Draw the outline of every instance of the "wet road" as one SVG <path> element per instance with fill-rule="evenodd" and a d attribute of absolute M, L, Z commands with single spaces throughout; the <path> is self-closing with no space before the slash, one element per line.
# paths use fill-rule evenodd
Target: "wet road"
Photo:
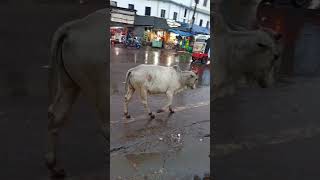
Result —
<path fill-rule="evenodd" d="M 148 48 L 138 50 L 134 49 L 126 49 L 119 47 L 111 47 L 111 62 L 110 64 L 111 74 L 111 166 L 110 171 L 111 175 L 111 179 L 142 179 L 146 178 L 153 179 L 191 179 L 195 174 L 201 177 L 210 172 L 210 161 L 209 156 L 210 140 L 209 136 L 210 130 L 210 107 L 209 103 L 210 93 L 210 73 L 208 65 L 195 64 L 190 67 L 191 55 L 187 53 L 177 52 L 170 50 L 164 50 Z M 134 117 L 127 121 L 123 117 L 123 109 L 124 85 L 125 75 L 128 69 L 144 63 L 149 64 L 156 64 L 166 66 L 178 65 L 183 70 L 187 70 L 192 69 L 199 72 L 199 83 L 197 88 L 193 90 L 187 90 L 175 96 L 173 105 L 177 113 L 171 115 L 167 112 L 156 114 L 154 121 L 147 118 L 146 114 L 137 94 L 134 94 L 133 98 L 129 105 L 129 112 Z M 148 100 L 151 110 L 155 111 L 164 105 L 166 99 L 165 95 L 155 95 L 149 97 Z"/>
<path fill-rule="evenodd" d="M 215 154 L 214 163 L 214 174 L 217 179 L 227 180 L 240 179 L 264 180 L 271 179 L 275 180 L 286 179 L 306 179 L 310 180 L 319 179 L 319 172 L 318 168 L 319 158 L 320 123 L 319 122 L 319 103 L 320 78 L 300 77 L 296 77 L 286 81 L 278 83 L 276 87 L 265 89 L 239 89 L 237 95 L 214 102 L 211 104 L 214 108 L 212 119 L 215 127 L 215 143 L 212 148 Z"/>

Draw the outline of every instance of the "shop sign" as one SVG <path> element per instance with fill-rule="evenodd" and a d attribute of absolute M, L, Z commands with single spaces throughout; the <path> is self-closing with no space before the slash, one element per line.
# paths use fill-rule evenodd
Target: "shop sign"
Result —
<path fill-rule="evenodd" d="M 122 23 L 127 24 L 132 24 L 133 26 L 135 17 L 135 12 L 122 10 L 120 9 L 112 9 L 111 12 L 111 21 L 114 22 Z"/>
<path fill-rule="evenodd" d="M 174 20 L 167 19 L 167 22 L 168 26 L 172 28 L 176 27 L 180 27 L 182 25 Z"/>

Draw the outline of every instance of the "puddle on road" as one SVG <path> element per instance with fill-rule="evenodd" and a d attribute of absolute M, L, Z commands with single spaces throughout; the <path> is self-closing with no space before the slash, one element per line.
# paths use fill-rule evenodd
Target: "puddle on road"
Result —
<path fill-rule="evenodd" d="M 207 173 L 210 172 L 209 145 L 210 138 L 204 138 L 201 140 L 197 139 L 196 141 L 193 137 L 187 135 L 183 137 L 183 145 L 179 148 L 175 149 L 173 148 L 169 148 L 163 151 L 151 152 L 145 152 L 128 154 L 124 156 L 111 156 L 111 180 L 116 179 L 118 177 L 122 177 L 122 179 L 139 179 L 144 180 L 144 178 L 152 179 L 155 178 L 163 180 L 164 179 L 174 178 L 181 179 L 186 178 L 191 179 L 195 175 L 202 177 Z M 164 143 L 161 145 L 165 146 Z"/>
<path fill-rule="evenodd" d="M 194 127 L 191 125 L 186 125 L 182 128 L 172 128 L 169 121 L 167 126 L 164 127 L 160 122 L 153 121 L 152 127 L 144 128 L 139 128 L 138 125 L 131 127 L 129 131 L 130 138 L 126 139 L 129 143 L 127 147 L 124 151 L 111 154 L 111 179 L 117 179 L 120 175 L 122 179 L 133 179 L 142 180 L 146 177 L 149 179 L 181 179 L 185 178 L 190 179 L 195 175 L 202 177 L 209 172 L 210 164 L 209 154 L 210 152 L 210 138 L 198 135 L 207 133 L 208 129 L 204 129 L 205 132 L 198 132 L 199 127 Z M 205 121 L 201 126 L 209 126 L 211 122 Z"/>

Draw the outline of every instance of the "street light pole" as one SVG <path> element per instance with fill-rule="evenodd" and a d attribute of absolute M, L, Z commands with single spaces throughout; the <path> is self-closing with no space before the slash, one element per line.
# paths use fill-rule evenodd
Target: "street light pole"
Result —
<path fill-rule="evenodd" d="M 199 0 L 195 0 L 195 5 L 193 13 L 191 26 L 190 31 L 191 34 L 193 26 L 195 19 L 195 14 L 197 7 L 197 6 L 199 2 Z"/>

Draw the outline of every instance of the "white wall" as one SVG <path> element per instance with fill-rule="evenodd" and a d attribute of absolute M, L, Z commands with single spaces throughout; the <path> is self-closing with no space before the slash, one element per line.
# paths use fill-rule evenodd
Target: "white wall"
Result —
<path fill-rule="evenodd" d="M 173 3 L 168 2 L 164 2 L 156 0 L 113 0 L 117 2 L 118 7 L 128 8 L 128 4 L 134 4 L 135 11 L 136 9 L 137 11 L 137 15 L 141 15 L 144 16 L 145 14 L 145 8 L 146 6 L 151 7 L 151 16 L 161 17 L 161 9 L 165 9 L 166 11 L 165 18 L 168 19 L 173 19 L 173 16 L 174 12 L 178 12 L 177 20 L 183 22 L 183 19 L 187 20 L 184 22 L 188 22 L 192 19 L 193 11 L 193 10 L 188 9 L 187 15 L 186 18 L 184 18 L 184 15 L 185 7 L 173 4 Z M 196 12 L 195 17 L 195 24 L 199 25 L 200 19 L 203 19 L 203 22 L 202 27 L 205 27 L 207 21 L 210 21 L 210 16 L 205 14 Z M 197 9 L 200 11 L 206 12 L 210 13 L 210 0 L 208 0 L 207 4 L 207 8 L 203 6 L 203 1 L 205 0 L 199 0 L 199 5 L 198 3 Z M 173 0 L 177 3 L 193 8 L 195 4 L 193 0 Z"/>

